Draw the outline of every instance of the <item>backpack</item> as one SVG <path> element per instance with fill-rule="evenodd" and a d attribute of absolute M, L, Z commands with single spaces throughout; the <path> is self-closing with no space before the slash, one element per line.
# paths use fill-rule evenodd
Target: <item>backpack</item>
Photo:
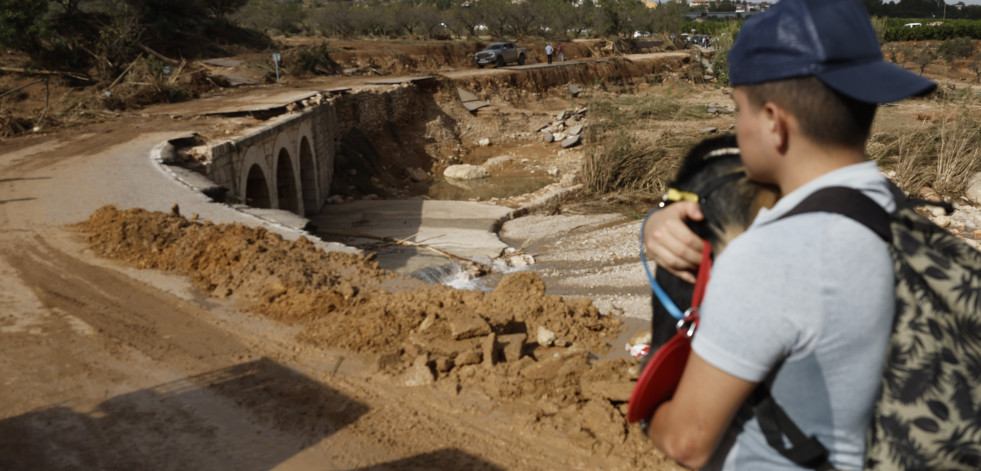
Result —
<path fill-rule="evenodd" d="M 914 210 L 915 201 L 909 200 L 894 186 L 898 210 L 890 214 L 858 190 L 842 187 L 820 189 L 782 217 L 811 212 L 829 212 L 844 215 L 866 226 L 887 242 L 894 263 L 896 310 L 879 391 L 866 441 L 865 470 L 981 470 L 981 253 Z M 815 437 L 805 436 L 762 386 L 753 396 L 754 411 L 770 445 L 800 466 L 816 469 L 833 469 L 827 459 L 828 453 Z"/>

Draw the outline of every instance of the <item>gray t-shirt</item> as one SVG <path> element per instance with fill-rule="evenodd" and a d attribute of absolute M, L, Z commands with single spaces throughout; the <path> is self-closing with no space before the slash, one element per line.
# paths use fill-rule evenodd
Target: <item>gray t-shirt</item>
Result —
<path fill-rule="evenodd" d="M 831 462 L 839 469 L 862 469 L 866 433 L 878 387 L 894 310 L 894 282 L 892 264 L 886 244 L 867 228 L 844 216 L 827 213 L 808 213 L 773 222 L 819 188 L 830 186 L 845 186 L 858 189 L 891 212 L 896 207 L 887 182 L 872 161 L 837 169 L 784 196 L 773 209 L 760 211 L 749 230 L 731 242 L 715 263 L 700 314 L 701 322 L 693 343 L 693 350 L 708 363 L 744 380 L 769 384 L 773 396 L 806 435 L 815 435 L 831 453 Z M 766 442 L 753 415 L 745 406 L 736 418 L 706 469 L 767 471 L 799 468 L 773 450 Z"/>

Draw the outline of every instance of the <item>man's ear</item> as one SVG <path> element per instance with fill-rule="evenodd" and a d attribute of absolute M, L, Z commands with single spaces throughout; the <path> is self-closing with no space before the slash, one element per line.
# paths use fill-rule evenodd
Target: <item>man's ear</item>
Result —
<path fill-rule="evenodd" d="M 785 153 L 789 144 L 789 120 L 790 116 L 785 109 L 776 104 L 771 102 L 766 102 L 763 107 L 763 111 L 765 118 L 765 129 L 771 144 L 776 151 L 781 154 Z"/>

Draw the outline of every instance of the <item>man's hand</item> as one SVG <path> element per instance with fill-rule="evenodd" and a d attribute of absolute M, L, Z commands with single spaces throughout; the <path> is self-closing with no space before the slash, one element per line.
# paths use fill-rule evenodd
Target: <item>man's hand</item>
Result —
<path fill-rule="evenodd" d="M 686 225 L 685 220 L 701 221 L 704 217 L 697 202 L 681 201 L 669 205 L 657 211 L 649 217 L 643 231 L 647 257 L 656 263 L 658 267 L 690 283 L 695 283 L 696 279 L 693 273 L 700 263 L 702 258 L 703 241 Z"/>

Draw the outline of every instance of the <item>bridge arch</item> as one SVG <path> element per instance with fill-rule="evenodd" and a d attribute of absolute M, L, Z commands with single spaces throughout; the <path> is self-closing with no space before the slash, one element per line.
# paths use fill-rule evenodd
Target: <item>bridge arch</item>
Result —
<path fill-rule="evenodd" d="M 276 191 L 278 202 L 278 209 L 286 210 L 296 213 L 300 210 L 298 197 L 297 180 L 292 161 L 289 151 L 285 148 L 280 148 L 276 161 Z"/>
<path fill-rule="evenodd" d="M 300 141 L 299 150 L 300 178 L 303 206 L 306 214 L 313 214 L 319 211 L 320 207 L 320 203 L 317 196 L 318 192 L 316 165 L 316 160 L 314 157 L 310 142 L 307 136 L 303 136 Z"/>
<path fill-rule="evenodd" d="M 246 181 L 245 202 L 250 206 L 267 209 L 272 207 L 272 202 L 270 196 L 268 183 L 260 164 L 256 163 L 251 166 L 247 174 Z"/>

